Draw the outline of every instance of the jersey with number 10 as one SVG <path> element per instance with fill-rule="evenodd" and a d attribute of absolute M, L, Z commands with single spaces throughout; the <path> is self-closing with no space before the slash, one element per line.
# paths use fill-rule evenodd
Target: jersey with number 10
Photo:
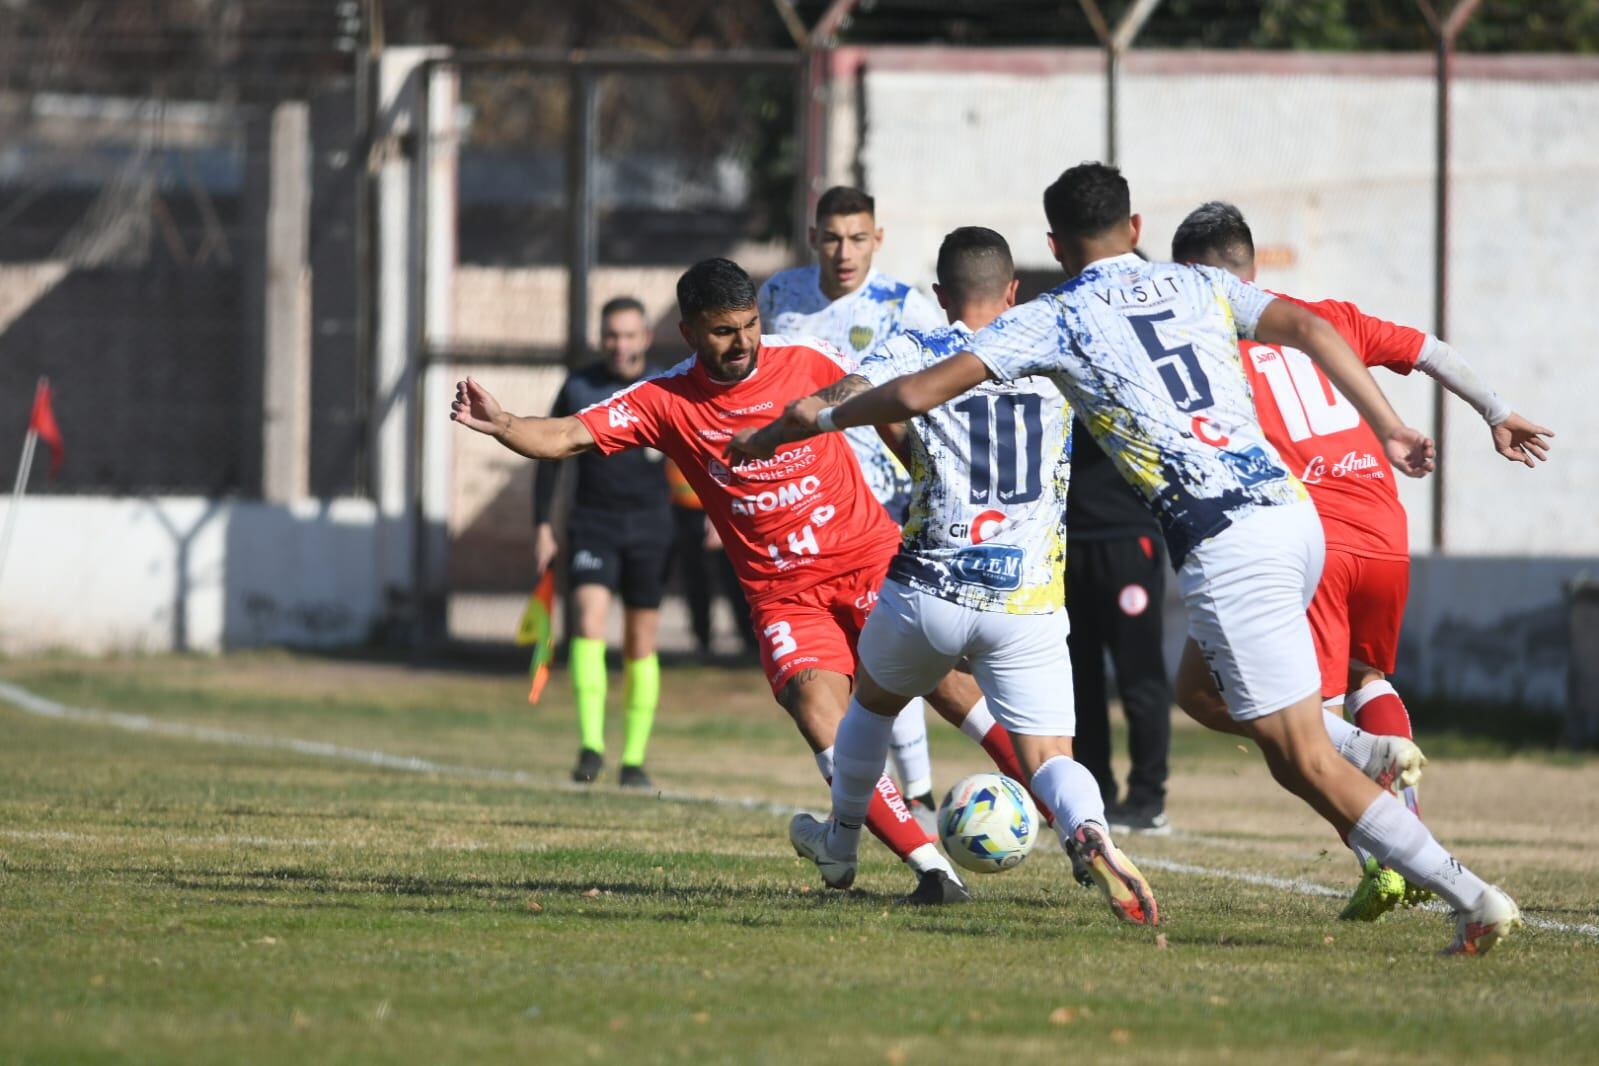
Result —
<path fill-rule="evenodd" d="M 1273 296 L 1214 268 L 1147 262 L 1130 253 L 1092 263 L 1075 278 L 1006 313 L 974 336 L 969 349 L 1002 381 L 1038 374 L 1051 376 L 1124 477 L 1142 493 L 1160 523 L 1175 567 L 1180 567 L 1192 549 L 1256 509 L 1306 500 L 1306 491 L 1264 436 L 1239 359 L 1238 338 L 1250 335 Z"/>
<path fill-rule="evenodd" d="M 654 446 L 679 466 L 715 526 L 751 605 L 801 592 L 827 579 L 866 566 L 885 566 L 899 540 L 899 530 L 870 492 L 847 443 L 838 434 L 827 434 L 786 446 L 770 459 L 730 468 L 722 453 L 738 430 L 760 428 L 781 414 L 788 403 L 834 383 L 846 375 L 846 359 L 821 341 L 762 336 L 754 373 L 731 385 L 711 378 L 693 356 L 658 376 L 634 385 L 576 414 L 605 455 L 638 446 Z"/>
<path fill-rule="evenodd" d="M 1064 608 L 1065 510 L 1070 474 L 1070 414 L 1057 387 L 1045 377 L 1029 377 L 1007 382 L 990 381 L 911 420 L 907 429 L 913 492 L 900 550 L 890 565 L 889 576 L 914 589 L 978 610 L 1030 615 L 1049 614 Z M 973 333 L 962 323 L 937 329 L 907 332 L 876 348 L 855 371 L 876 385 L 925 369 L 968 347 Z"/>
<path fill-rule="evenodd" d="M 1245 340 L 1239 344 L 1262 424 L 1269 440 L 1308 489 L 1322 519 L 1328 547 L 1372 558 L 1408 560 L 1407 517 L 1399 498 L 1393 470 L 1376 435 L 1305 352 Z M 1364 314 L 1354 304 L 1330 300 L 1311 303 L 1282 296 L 1331 323 L 1368 366 L 1384 366 L 1403 374 L 1410 373 L 1429 338 L 1425 333 Z"/>

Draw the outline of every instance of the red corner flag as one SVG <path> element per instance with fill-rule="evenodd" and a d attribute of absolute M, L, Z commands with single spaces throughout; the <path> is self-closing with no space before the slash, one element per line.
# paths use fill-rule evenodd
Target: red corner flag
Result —
<path fill-rule="evenodd" d="M 56 475 L 64 459 L 64 442 L 52 406 L 52 393 L 48 378 L 42 376 L 38 382 L 29 422 L 29 431 L 35 433 L 50 448 L 51 454 L 50 474 L 52 478 Z"/>

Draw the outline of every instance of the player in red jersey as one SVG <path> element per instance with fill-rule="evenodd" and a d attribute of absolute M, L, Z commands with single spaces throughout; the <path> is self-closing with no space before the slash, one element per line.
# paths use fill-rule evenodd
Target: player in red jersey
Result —
<path fill-rule="evenodd" d="M 730 469 L 722 455 L 736 430 L 764 426 L 791 402 L 841 381 L 850 372 L 843 356 L 820 341 L 761 335 L 755 287 L 743 269 L 723 258 L 697 263 L 678 280 L 680 331 L 696 354 L 659 376 L 645 380 L 567 418 L 513 417 L 471 378 L 458 384 L 451 418 L 530 458 L 560 458 L 595 448 L 607 454 L 647 444 L 676 462 L 703 504 L 730 557 L 763 641 L 762 663 L 773 691 L 810 745 L 825 779 L 831 779 L 834 736 L 850 700 L 857 637 L 899 544 L 900 531 L 871 493 L 847 443 L 837 434 L 795 444 L 764 460 Z M 964 885 L 924 829 L 915 821 L 890 778 L 879 778 L 867 826 L 920 876 L 913 902 L 954 902 L 969 898 Z M 970 677 L 951 674 L 929 698 L 939 712 L 957 724 L 978 696 Z M 1008 737 L 983 738 L 983 746 L 1007 774 L 1021 775 Z"/>
<path fill-rule="evenodd" d="M 1402 700 L 1387 679 L 1394 669 L 1409 580 L 1408 524 L 1391 467 L 1373 431 L 1307 356 L 1299 351 L 1243 340 L 1239 350 L 1264 432 L 1285 463 L 1307 487 L 1320 515 L 1326 539 L 1325 568 L 1308 612 L 1321 671 L 1324 706 L 1340 719 L 1347 709 L 1359 731 L 1412 738 L 1411 723 Z M 1367 365 L 1407 374 L 1418 368 L 1474 407 L 1490 427 L 1495 449 L 1506 458 L 1530 466 L 1546 459 L 1552 432 L 1515 413 L 1446 343 L 1427 333 L 1366 315 L 1351 303 L 1333 300 L 1308 302 L 1282 296 L 1331 323 Z M 1212 201 L 1192 211 L 1173 235 L 1173 259 L 1218 267 L 1252 282 L 1256 274 L 1252 233 L 1235 206 Z M 1373 921 L 1406 897 L 1404 878 L 1359 854 L 1363 880 L 1341 917 Z M 1403 789 L 1408 805 L 1417 810 L 1414 786 Z M 1346 734 L 1341 749 L 1360 742 Z"/>

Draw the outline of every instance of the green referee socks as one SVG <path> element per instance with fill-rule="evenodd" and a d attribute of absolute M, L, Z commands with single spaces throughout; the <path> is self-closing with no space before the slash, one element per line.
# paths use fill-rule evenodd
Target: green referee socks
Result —
<path fill-rule="evenodd" d="M 658 655 L 651 655 L 624 663 L 625 690 L 625 736 L 622 766 L 642 766 L 660 694 L 660 667 Z"/>
<path fill-rule="evenodd" d="M 607 679 L 605 662 L 606 642 L 602 639 L 575 637 L 570 640 L 569 667 L 578 716 L 582 748 L 604 753 L 604 737 L 605 705 L 607 690 Z"/>

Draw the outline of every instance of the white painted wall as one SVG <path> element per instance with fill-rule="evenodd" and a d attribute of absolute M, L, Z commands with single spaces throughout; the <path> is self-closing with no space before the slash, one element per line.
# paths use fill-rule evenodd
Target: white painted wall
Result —
<path fill-rule="evenodd" d="M 1599 388 L 1599 362 L 1584 349 L 1599 263 L 1599 65 L 1555 59 L 1462 63 L 1453 89 L 1454 163 L 1449 337 L 1519 410 L 1558 431 L 1556 460 L 1534 473 L 1498 459 L 1475 412 L 1453 400 L 1441 452 L 1446 472 L 1446 551 L 1480 555 L 1593 555 L 1599 551 L 1599 425 L 1588 409 Z M 1121 163 L 1145 222 L 1145 250 L 1162 257 L 1181 217 L 1204 199 L 1230 199 L 1243 209 L 1267 258 L 1261 284 L 1308 298 L 1349 298 L 1374 314 L 1429 329 L 1432 325 L 1433 86 L 1426 57 L 1341 57 L 1134 53 L 1124 69 L 1120 125 Z M 994 53 L 865 48 L 844 54 L 830 115 L 829 183 L 855 181 L 857 167 L 877 201 L 886 236 L 880 266 L 929 290 L 938 243 L 957 225 L 986 224 L 1007 236 L 1021 267 L 1048 267 L 1040 192 L 1066 166 L 1104 154 L 1104 95 L 1097 57 L 1043 49 Z M 1424 428 L 1432 426 L 1432 382 L 1384 375 L 1381 379 L 1405 418 Z M 1430 495 L 1426 482 L 1402 483 L 1415 550 L 1431 546 Z"/>
<path fill-rule="evenodd" d="M 90 654 L 184 650 L 208 652 L 269 643 L 319 647 L 369 640 L 384 600 L 374 549 L 377 512 L 372 502 L 355 499 L 276 505 L 191 498 L 31 497 L 22 501 L 10 558 L 0 579 L 0 654 L 22 654 L 62 648 Z"/>

